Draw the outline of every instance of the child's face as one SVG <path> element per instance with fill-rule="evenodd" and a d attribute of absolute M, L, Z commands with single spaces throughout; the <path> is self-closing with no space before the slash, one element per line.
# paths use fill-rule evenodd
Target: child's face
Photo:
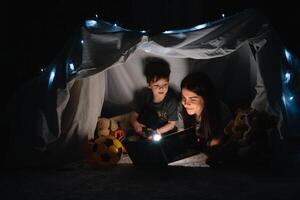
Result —
<path fill-rule="evenodd" d="M 203 98 L 192 91 L 185 88 L 183 88 L 181 92 L 182 96 L 182 104 L 185 108 L 187 112 L 189 115 L 193 115 L 200 116 L 204 108 L 204 103 L 205 103 Z"/>
<path fill-rule="evenodd" d="M 148 86 L 151 90 L 155 98 L 164 98 L 168 90 L 169 86 L 169 81 L 166 79 L 160 79 L 156 81 L 151 81 Z"/>

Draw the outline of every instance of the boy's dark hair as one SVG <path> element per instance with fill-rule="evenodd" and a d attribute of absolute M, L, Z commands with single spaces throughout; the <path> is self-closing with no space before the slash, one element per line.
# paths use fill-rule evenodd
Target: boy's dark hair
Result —
<path fill-rule="evenodd" d="M 145 67 L 144 70 L 144 75 L 146 76 L 147 82 L 148 83 L 152 82 L 150 81 L 155 81 L 161 79 L 165 79 L 169 80 L 170 72 L 170 67 L 168 62 L 160 58 L 156 57 L 148 57 L 144 59 L 144 63 L 143 63 Z"/>

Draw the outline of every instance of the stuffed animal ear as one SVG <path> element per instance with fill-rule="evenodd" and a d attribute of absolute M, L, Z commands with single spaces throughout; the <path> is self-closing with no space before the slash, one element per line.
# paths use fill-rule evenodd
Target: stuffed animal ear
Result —
<path fill-rule="evenodd" d="M 131 118 L 131 113 L 125 113 L 127 114 L 120 115 L 110 118 L 112 120 L 116 122 L 117 124 L 119 121 L 120 128 L 126 132 L 131 130 L 132 128 L 130 120 Z"/>
<path fill-rule="evenodd" d="M 112 119 L 110 119 L 111 123 L 111 128 L 110 126 L 111 131 L 114 131 L 118 129 L 119 128 L 118 123 L 118 122 Z"/>
<path fill-rule="evenodd" d="M 233 132 L 241 134 L 246 131 L 250 128 L 248 122 L 248 113 L 247 111 L 242 109 L 238 109 L 237 111 L 238 111 L 233 121 L 233 126 L 232 128 Z"/>
<path fill-rule="evenodd" d="M 234 113 L 235 116 L 242 112 L 242 109 L 241 108 L 237 108 Z"/>
<path fill-rule="evenodd" d="M 109 129 L 110 125 L 110 119 L 106 118 L 98 118 L 97 127 L 98 130 L 105 129 Z"/>
<path fill-rule="evenodd" d="M 234 124 L 234 122 L 232 119 L 226 126 L 224 129 L 224 133 L 227 135 L 230 135 L 232 133 L 232 129 Z"/>

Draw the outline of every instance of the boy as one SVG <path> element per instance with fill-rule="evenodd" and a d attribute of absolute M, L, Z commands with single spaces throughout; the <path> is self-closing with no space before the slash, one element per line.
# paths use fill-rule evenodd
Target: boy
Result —
<path fill-rule="evenodd" d="M 177 120 L 177 111 L 178 101 L 174 93 L 169 90 L 169 83 L 170 69 L 169 64 L 164 60 L 159 58 L 151 57 L 145 59 L 145 68 L 144 73 L 147 79 L 148 87 L 143 90 L 140 95 L 137 99 L 136 106 L 132 114 L 131 123 L 136 133 L 141 135 L 143 131 L 143 128 L 149 128 L 153 130 L 151 134 L 164 134 L 171 131 L 175 129 L 175 125 Z"/>

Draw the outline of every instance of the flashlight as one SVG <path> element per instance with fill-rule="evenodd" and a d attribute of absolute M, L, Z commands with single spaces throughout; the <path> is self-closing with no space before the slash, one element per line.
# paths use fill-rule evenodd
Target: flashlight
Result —
<path fill-rule="evenodd" d="M 152 139 L 155 141 L 160 141 L 162 137 L 160 134 L 155 133 L 155 135 L 154 133 Z"/>
<path fill-rule="evenodd" d="M 152 140 L 155 141 L 160 141 L 162 137 L 158 130 L 152 130 L 151 132 Z"/>

